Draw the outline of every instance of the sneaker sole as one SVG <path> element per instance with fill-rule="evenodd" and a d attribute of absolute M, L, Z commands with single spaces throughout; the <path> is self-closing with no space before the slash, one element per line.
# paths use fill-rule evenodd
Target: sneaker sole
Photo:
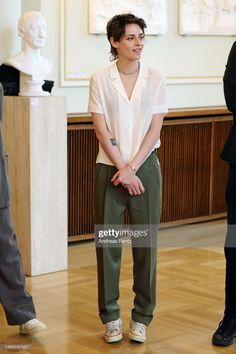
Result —
<path fill-rule="evenodd" d="M 23 335 L 30 335 L 28 336 L 33 335 L 37 333 L 38 333 L 47 329 L 47 327 L 41 327 L 43 328 L 38 328 L 31 331 L 28 331 L 20 330 L 20 334 Z"/>
<path fill-rule="evenodd" d="M 112 343 L 117 342 L 121 340 L 122 340 L 123 336 L 122 333 L 120 334 L 112 337 L 106 336 L 105 337 L 105 341 L 108 343 Z"/>
<path fill-rule="evenodd" d="M 142 343 L 144 343 L 146 339 L 146 337 L 139 336 L 135 335 L 131 332 L 129 332 L 129 338 L 134 341 Z"/>

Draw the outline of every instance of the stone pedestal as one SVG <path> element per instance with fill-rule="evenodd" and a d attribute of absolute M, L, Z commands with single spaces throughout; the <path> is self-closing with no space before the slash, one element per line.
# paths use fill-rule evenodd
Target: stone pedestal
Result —
<path fill-rule="evenodd" d="M 66 99 L 62 97 L 4 97 L 4 110 L 3 133 L 5 150 L 9 157 L 9 172 L 11 184 L 11 211 L 26 274 L 32 276 L 67 269 L 67 126 Z"/>

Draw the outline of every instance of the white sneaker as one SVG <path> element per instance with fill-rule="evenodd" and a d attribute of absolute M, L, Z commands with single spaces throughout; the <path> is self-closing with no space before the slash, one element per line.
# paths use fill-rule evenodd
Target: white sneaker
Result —
<path fill-rule="evenodd" d="M 20 334 L 28 335 L 32 335 L 44 330 L 48 327 L 43 323 L 36 319 L 31 319 L 33 320 L 30 320 L 25 323 L 20 325 Z"/>
<path fill-rule="evenodd" d="M 129 338 L 132 340 L 143 343 L 146 339 L 146 328 L 147 326 L 141 323 L 131 320 L 130 323 L 130 324 Z"/>
<path fill-rule="evenodd" d="M 108 343 L 116 342 L 121 340 L 123 338 L 122 333 L 122 323 L 121 319 L 117 319 L 119 320 L 112 321 L 105 324 L 105 341 Z"/>

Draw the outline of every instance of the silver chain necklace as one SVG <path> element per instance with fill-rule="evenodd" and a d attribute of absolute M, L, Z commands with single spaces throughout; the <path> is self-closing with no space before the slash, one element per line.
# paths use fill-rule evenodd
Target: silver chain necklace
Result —
<path fill-rule="evenodd" d="M 128 73 L 126 73 L 120 70 L 117 64 L 116 63 L 117 66 L 117 70 L 118 68 L 119 73 L 126 75 L 132 75 L 138 72 L 140 67 L 140 63 L 138 61 L 138 66 L 136 70 L 135 68 L 135 71 Z"/>

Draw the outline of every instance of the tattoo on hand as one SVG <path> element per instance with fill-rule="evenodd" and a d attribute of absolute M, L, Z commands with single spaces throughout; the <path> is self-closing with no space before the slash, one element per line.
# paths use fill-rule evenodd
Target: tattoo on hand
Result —
<path fill-rule="evenodd" d="M 117 146 L 117 142 L 115 138 L 111 138 L 110 140 L 112 145 L 115 146 Z"/>

